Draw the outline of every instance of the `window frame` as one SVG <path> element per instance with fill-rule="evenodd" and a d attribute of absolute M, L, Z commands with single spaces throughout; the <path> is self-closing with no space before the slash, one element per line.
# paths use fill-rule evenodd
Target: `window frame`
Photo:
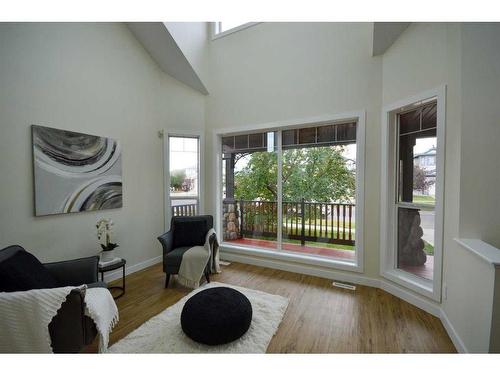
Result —
<path fill-rule="evenodd" d="M 380 275 L 387 279 L 438 302 L 441 302 L 443 230 L 444 205 L 445 147 L 446 105 L 446 84 L 391 104 L 383 108 L 381 122 L 382 126 L 381 159 L 381 201 L 380 220 L 381 224 L 380 243 Z M 398 136 L 397 115 L 416 103 L 423 102 L 434 97 L 437 103 L 436 136 L 436 173 L 435 194 L 436 200 L 434 208 L 435 212 L 435 235 L 433 280 L 427 280 L 397 268 L 397 236 L 396 223 L 397 217 L 396 212 L 398 206 L 406 206 L 412 208 L 419 208 L 423 205 L 399 202 L 397 195 L 397 175 L 395 168 L 398 158 Z"/>
<path fill-rule="evenodd" d="M 229 29 L 221 32 L 219 32 L 221 22 L 211 22 L 210 24 L 211 38 L 212 41 L 215 40 L 222 38 L 229 35 L 262 23 L 263 22 L 248 22 Z"/>
<path fill-rule="evenodd" d="M 365 133 L 366 111 L 359 111 L 334 115 L 327 115 L 319 117 L 293 120 L 233 128 L 215 129 L 213 137 L 214 156 L 215 158 L 213 167 L 216 175 L 214 190 L 215 214 L 215 229 L 219 237 L 222 238 L 221 225 L 222 199 L 222 166 L 220 162 L 222 155 L 222 136 L 244 134 L 253 132 L 278 131 L 278 141 L 281 145 L 281 130 L 319 126 L 334 123 L 354 121 L 357 123 L 356 146 L 356 211 L 355 215 L 356 225 L 355 239 L 356 243 L 356 258 L 354 262 L 348 262 L 338 259 L 328 259 L 280 251 L 261 249 L 231 244 L 221 241 L 220 246 L 222 250 L 226 249 L 248 255 L 262 257 L 272 263 L 272 259 L 289 260 L 300 263 L 362 273 L 364 272 L 364 209 L 365 203 L 364 199 L 365 173 Z M 282 179 L 278 179 L 278 193 L 282 190 L 279 186 Z M 282 197 L 278 194 L 279 202 Z M 281 241 L 280 237 L 276 239 Z"/>
<path fill-rule="evenodd" d="M 172 216 L 170 192 L 170 156 L 169 141 L 170 137 L 198 138 L 198 195 L 198 214 L 200 215 L 204 213 L 204 167 L 202 163 L 202 156 L 204 152 L 204 135 L 202 131 L 194 130 L 164 130 L 160 133 L 163 139 L 163 174 L 164 212 L 164 230 L 167 231 L 170 229 L 170 224 Z"/>

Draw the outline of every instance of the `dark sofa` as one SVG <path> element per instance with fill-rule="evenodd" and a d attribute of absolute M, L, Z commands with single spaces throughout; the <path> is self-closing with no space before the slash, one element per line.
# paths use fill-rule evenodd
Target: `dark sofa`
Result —
<path fill-rule="evenodd" d="M 49 325 L 49 331 L 54 353 L 78 353 L 87 345 L 91 344 L 97 334 L 97 332 L 94 322 L 84 314 L 84 296 L 80 290 L 75 289 L 68 296 Z M 98 256 L 89 257 L 72 260 L 43 264 L 43 265 L 55 282 L 54 287 L 72 286 L 87 284 L 89 288 L 94 287 L 108 287 L 105 283 L 98 281 Z M 16 257 L 21 258 L 25 251 L 21 246 L 15 245 L 0 250 L 0 265 L 11 264 Z M 0 288 L 5 287 L 0 284 Z"/>

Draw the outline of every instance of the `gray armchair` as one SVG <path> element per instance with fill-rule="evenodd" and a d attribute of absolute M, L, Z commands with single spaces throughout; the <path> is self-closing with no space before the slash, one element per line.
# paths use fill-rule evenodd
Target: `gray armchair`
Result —
<path fill-rule="evenodd" d="M 80 290 L 74 289 L 68 296 L 49 325 L 49 330 L 52 346 L 54 353 L 78 353 L 87 345 L 91 344 L 97 334 L 97 330 L 93 321 L 88 317 L 84 313 L 85 306 L 84 301 L 84 296 Z M 98 256 L 93 256 L 85 258 L 42 264 L 56 281 L 57 287 L 70 286 L 75 286 L 85 284 L 89 287 L 108 287 L 105 283 L 98 281 Z M 20 252 L 26 251 L 20 246 L 14 245 L 6 248 L 0 251 L 0 262 L 6 262 Z"/>
<path fill-rule="evenodd" d="M 213 228 L 213 217 L 210 215 L 199 215 L 201 216 L 172 217 L 170 230 L 157 238 L 163 246 L 163 270 L 166 274 L 165 285 L 167 289 L 171 275 L 178 274 L 183 255 L 188 249 L 194 246 L 200 246 L 204 245 L 208 231 Z M 210 272 L 210 258 L 204 272 L 207 282 L 210 282 L 209 276 Z M 216 238 L 215 233 L 209 240 L 211 245 Z"/>

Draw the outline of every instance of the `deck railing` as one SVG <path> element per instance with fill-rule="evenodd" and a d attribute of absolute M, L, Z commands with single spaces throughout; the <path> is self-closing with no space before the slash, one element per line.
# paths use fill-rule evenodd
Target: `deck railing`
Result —
<path fill-rule="evenodd" d="M 197 214 L 197 205 L 198 204 L 195 203 L 191 204 L 187 204 L 172 206 L 172 216 L 193 216 Z"/>
<path fill-rule="evenodd" d="M 347 245 L 355 245 L 355 205 L 344 203 L 316 202 L 283 202 L 283 217 L 282 234 L 284 239 L 299 240 L 303 246 L 305 241 Z M 277 201 L 256 201 L 241 200 L 232 202 L 238 211 L 240 236 L 254 238 L 276 238 L 278 232 Z M 197 204 L 185 204 L 172 206 L 172 216 L 192 216 L 197 214 Z"/>
<path fill-rule="evenodd" d="M 355 245 L 355 204 L 320 202 L 302 202 L 283 202 L 283 219 L 282 232 L 283 238 L 294 240 L 300 240 L 303 245 L 307 241 L 347 245 Z M 278 226 L 277 209 L 277 202 L 269 201 L 247 201 L 242 200 L 234 202 L 238 205 L 240 220 L 240 234 L 244 237 L 265 237 L 276 238 Z"/>

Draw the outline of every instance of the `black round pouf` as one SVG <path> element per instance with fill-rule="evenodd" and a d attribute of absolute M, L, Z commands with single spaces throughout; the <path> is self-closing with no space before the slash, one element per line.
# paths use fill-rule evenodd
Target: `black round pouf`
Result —
<path fill-rule="evenodd" d="M 194 341 L 208 345 L 217 345 L 229 343 L 239 338 L 249 329 L 252 318 L 252 307 L 250 302 L 246 296 L 234 289 L 225 287 L 216 287 L 206 289 L 194 295 L 184 305 L 181 315 L 181 325 L 184 333 Z"/>

